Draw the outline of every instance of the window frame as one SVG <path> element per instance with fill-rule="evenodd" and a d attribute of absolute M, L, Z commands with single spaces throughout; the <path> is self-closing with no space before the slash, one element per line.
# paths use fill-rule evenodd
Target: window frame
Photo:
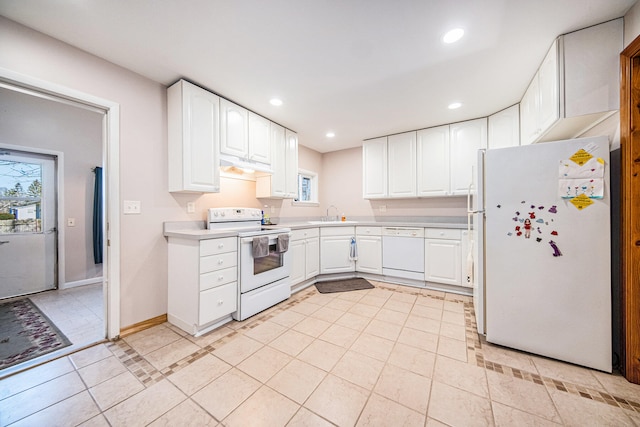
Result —
<path fill-rule="evenodd" d="M 303 169 L 298 169 L 297 178 L 297 188 L 296 197 L 292 201 L 292 206 L 306 206 L 308 207 L 319 206 L 318 191 L 318 173 L 316 172 Z M 301 186 L 300 181 L 301 177 L 308 178 L 310 181 L 310 194 L 311 200 L 305 201 L 299 199 Z"/>

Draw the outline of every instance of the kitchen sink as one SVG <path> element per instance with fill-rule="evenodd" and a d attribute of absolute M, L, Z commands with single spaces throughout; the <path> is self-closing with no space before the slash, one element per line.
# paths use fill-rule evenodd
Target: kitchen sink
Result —
<path fill-rule="evenodd" d="M 337 221 L 333 220 L 335 221 L 308 221 L 309 224 L 325 224 L 329 225 L 336 224 L 353 224 L 358 222 L 356 221 L 348 221 L 350 220 L 344 221 Z"/>

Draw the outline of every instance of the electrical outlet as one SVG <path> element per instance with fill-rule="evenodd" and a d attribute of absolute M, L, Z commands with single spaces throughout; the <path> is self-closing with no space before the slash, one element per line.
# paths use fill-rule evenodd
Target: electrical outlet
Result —
<path fill-rule="evenodd" d="M 125 200 L 123 203 L 123 214 L 140 214 L 141 212 L 141 202 L 139 201 L 135 201 Z"/>
<path fill-rule="evenodd" d="M 386 212 L 387 210 L 387 206 L 385 205 L 380 205 L 379 207 L 379 211 L 382 212 Z"/>
<path fill-rule="evenodd" d="M 270 208 L 270 212 L 271 214 L 275 213 L 276 209 L 274 206 L 271 206 Z"/>
<path fill-rule="evenodd" d="M 75 222 L 75 218 L 68 218 L 67 221 L 67 226 L 70 227 L 75 227 L 76 223 Z"/>
<path fill-rule="evenodd" d="M 195 213 L 195 202 L 188 202 L 187 205 L 187 213 Z"/>

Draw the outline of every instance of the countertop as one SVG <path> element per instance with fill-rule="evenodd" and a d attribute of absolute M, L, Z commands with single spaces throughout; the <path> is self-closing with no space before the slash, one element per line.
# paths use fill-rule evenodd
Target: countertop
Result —
<path fill-rule="evenodd" d="M 288 228 L 292 230 L 312 228 L 357 226 L 378 227 L 398 227 L 467 229 L 466 218 L 462 218 L 466 221 L 461 223 L 461 217 L 451 217 L 444 220 L 440 218 L 426 221 L 404 221 L 400 220 L 388 221 L 365 220 L 332 221 L 323 222 L 319 221 L 283 221 L 276 224 L 266 225 L 265 228 L 270 228 L 274 229 L 283 228 Z M 237 236 L 239 231 L 233 230 L 208 230 L 205 226 L 205 221 L 173 221 L 163 223 L 163 236 L 168 237 L 179 238 L 193 240 L 201 240 Z"/>

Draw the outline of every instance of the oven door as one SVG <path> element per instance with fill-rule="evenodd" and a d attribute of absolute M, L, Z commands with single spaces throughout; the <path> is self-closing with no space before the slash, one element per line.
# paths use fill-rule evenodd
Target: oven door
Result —
<path fill-rule="evenodd" d="M 283 253 L 276 252 L 277 234 L 269 235 L 269 255 L 259 258 L 254 258 L 252 254 L 252 247 L 253 237 L 245 237 L 240 239 L 241 246 L 240 267 L 240 286 L 241 294 L 290 276 L 290 250 Z"/>

